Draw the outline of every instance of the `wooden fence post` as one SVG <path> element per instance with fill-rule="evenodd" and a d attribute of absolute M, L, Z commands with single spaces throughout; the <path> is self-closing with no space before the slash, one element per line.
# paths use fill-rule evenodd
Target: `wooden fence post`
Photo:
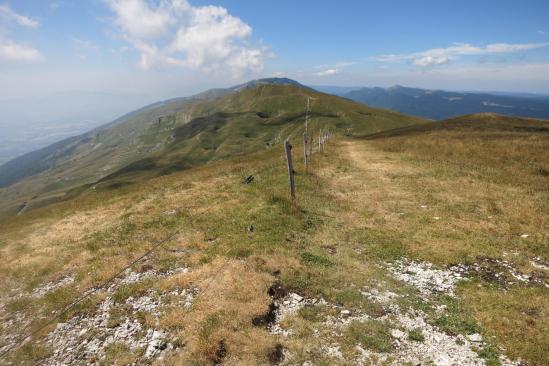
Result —
<path fill-rule="evenodd" d="M 307 146 L 308 138 L 307 133 L 304 133 L 303 135 L 303 139 L 304 157 L 304 163 L 307 170 L 308 164 L 307 150 Z"/>
<path fill-rule="evenodd" d="M 284 145 L 285 147 L 285 151 L 288 169 L 289 178 L 290 186 L 290 190 L 291 204 L 292 208 L 295 208 L 295 203 L 296 199 L 295 194 L 295 183 L 293 165 L 291 152 L 292 146 L 289 141 L 290 140 L 286 140 Z"/>
<path fill-rule="evenodd" d="M 322 134 L 322 130 L 319 130 L 318 148 L 318 151 L 320 154 L 321 150 L 321 146 Z"/>

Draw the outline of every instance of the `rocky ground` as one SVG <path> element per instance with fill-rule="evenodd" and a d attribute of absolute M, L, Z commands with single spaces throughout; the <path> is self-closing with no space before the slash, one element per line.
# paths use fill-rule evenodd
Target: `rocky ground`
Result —
<path fill-rule="evenodd" d="M 158 319 L 162 311 L 171 306 L 180 306 L 190 309 L 194 299 L 198 293 L 198 289 L 194 288 L 177 289 L 165 294 L 149 288 L 146 293 L 135 297 L 131 296 L 117 301 L 117 291 L 123 286 L 139 283 L 146 280 L 156 280 L 177 274 L 187 272 L 188 268 L 180 268 L 164 273 L 158 273 L 152 269 L 140 273 L 127 270 L 122 277 L 116 280 L 107 288 L 94 291 L 94 295 L 103 298 L 95 310 L 77 315 L 57 324 L 55 328 L 41 343 L 53 351 L 50 357 L 42 361 L 44 365 L 92 365 L 104 362 L 109 347 L 124 347 L 138 354 L 142 363 L 156 358 L 161 359 L 168 352 L 180 346 L 179 340 L 173 337 L 169 332 L 158 327 Z M 43 296 L 49 292 L 72 283 L 75 279 L 69 276 L 41 286 L 32 292 L 32 296 Z M 149 327 L 143 320 L 147 315 L 157 320 L 155 325 Z M 4 336 L 5 347 L 9 347 L 17 338 Z M 26 319 L 11 319 L 12 323 L 27 323 Z"/>
<path fill-rule="evenodd" d="M 288 292 L 277 282 L 269 290 L 272 302 L 267 312 L 253 320 L 254 325 L 266 327 L 273 336 L 291 340 L 295 331 L 290 327 L 285 326 L 287 320 L 297 315 L 301 308 L 314 306 L 330 309 L 319 329 L 313 329 L 313 336 L 319 339 L 321 352 L 337 363 L 362 365 L 383 364 L 397 365 L 408 364 L 414 365 L 431 364 L 442 366 L 463 365 L 485 365 L 487 361 L 478 354 L 488 345 L 480 334 L 449 334 L 429 323 L 427 314 L 421 310 L 399 305 L 399 295 L 384 288 L 383 284 L 363 288 L 359 291 L 365 298 L 383 307 L 383 314 L 376 317 L 360 311 L 354 311 L 318 298 L 306 298 L 294 292 Z M 121 287 L 188 272 L 186 267 L 164 273 L 148 270 L 137 272 L 129 270 L 107 288 L 97 290 L 94 294 L 102 299 L 94 310 L 79 314 L 59 323 L 45 338 L 41 343 L 54 352 L 42 363 L 46 365 L 70 365 L 83 364 L 92 365 L 104 362 L 110 347 L 124 347 L 138 355 L 139 362 L 149 362 L 155 359 L 161 360 L 169 352 L 182 346 L 183 342 L 157 325 L 160 314 L 171 306 L 190 308 L 199 292 L 198 288 L 183 288 L 165 292 L 149 289 L 134 296 L 120 298 L 117 294 Z M 523 274 L 506 261 L 484 258 L 471 265 L 461 265 L 439 268 L 430 263 L 403 259 L 383 265 L 394 278 L 417 289 L 421 297 L 428 303 L 433 296 L 443 294 L 455 298 L 455 287 L 461 281 L 468 281 L 473 276 L 479 276 L 504 289 L 518 282 L 548 286 L 545 276 Z M 352 324 L 365 322 L 374 320 L 390 325 L 392 348 L 390 352 L 371 351 L 357 343 L 350 358 L 349 352 L 343 352 L 337 340 Z M 66 276 L 56 281 L 40 286 L 27 295 L 37 298 L 75 282 L 73 276 Z M 4 331 L 17 326 L 25 326 L 30 322 L 17 313 L 14 318 L 4 318 L 2 341 L 6 348 L 18 339 Z M 280 345 L 273 363 L 284 365 L 295 365 L 292 353 Z M 503 366 L 521 365 L 520 361 L 511 361 L 500 354 L 499 359 Z M 436 313 L 444 314 L 447 310 L 443 304 L 436 307 Z M 545 271 L 544 264 L 533 258 L 540 270 Z M 153 321 L 143 322 L 144 317 L 152 317 Z M 312 366 L 312 361 L 306 361 L 303 365 Z"/>
<path fill-rule="evenodd" d="M 427 313 L 410 307 L 407 308 L 397 304 L 400 295 L 383 289 L 383 284 L 373 287 L 362 288 L 361 292 L 364 297 L 382 306 L 384 310 L 384 315 L 374 317 L 362 312 L 354 312 L 335 304 L 328 303 L 324 299 L 306 298 L 296 293 L 284 293 L 276 283 L 270 293 L 273 300 L 268 313 L 255 320 L 258 325 L 265 325 L 271 333 L 285 339 L 291 339 L 294 335 L 294 330 L 284 326 L 285 320 L 294 316 L 304 307 L 315 306 L 329 308 L 332 315 L 327 316 L 319 329 L 313 329 L 313 335 L 319 338 L 322 353 L 332 359 L 335 364 L 380 365 L 435 365 L 439 366 L 486 365 L 486 360 L 480 354 L 491 345 L 479 334 L 450 334 L 429 323 Z M 429 302 L 432 296 L 442 294 L 455 297 L 455 286 L 460 281 L 469 281 L 469 276 L 491 272 L 492 277 L 506 279 L 501 283 L 508 287 L 517 281 L 525 282 L 533 281 L 532 277 L 524 275 L 504 261 L 488 262 L 484 260 L 469 266 L 462 265 L 439 269 L 430 263 L 402 259 L 386 265 L 387 269 L 395 278 L 416 288 L 425 301 Z M 348 352 L 343 352 L 342 346 L 335 341 L 354 322 L 364 322 L 372 319 L 390 325 L 390 335 L 392 339 L 392 352 L 379 352 L 368 350 L 357 343 L 350 358 Z M 292 353 L 284 349 L 280 354 L 279 365 L 295 365 Z M 515 366 L 522 365 L 520 360 L 513 361 L 500 354 L 498 359 L 502 366 Z M 435 310 L 440 316 L 448 311 L 444 305 L 438 305 Z M 301 366 L 314 366 L 313 361 L 305 361 Z M 322 339 L 326 331 L 333 336 Z"/>

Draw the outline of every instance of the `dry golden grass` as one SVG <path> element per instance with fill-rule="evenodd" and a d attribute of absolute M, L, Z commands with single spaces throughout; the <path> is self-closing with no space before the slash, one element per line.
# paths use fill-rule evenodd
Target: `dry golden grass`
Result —
<path fill-rule="evenodd" d="M 486 330 L 487 335 L 496 339 L 510 357 L 517 358 L 524 358 L 535 364 L 543 365 L 544 360 L 547 360 L 547 344 L 549 344 L 549 299 L 546 288 L 532 288 L 516 287 L 506 292 L 491 288 L 480 289 L 470 286 L 463 294 L 468 307 L 479 323 L 483 325 Z"/>
<path fill-rule="evenodd" d="M 270 301 L 266 291 L 275 278 L 263 272 L 259 272 L 253 268 L 253 264 L 240 260 L 217 259 L 207 265 L 203 265 L 189 274 L 173 278 L 165 285 L 167 289 L 195 286 L 201 290 L 190 311 L 178 309 L 161 318 L 161 327 L 171 329 L 181 329 L 180 336 L 185 339 L 186 345 L 183 351 L 171 358 L 184 363 L 193 361 L 202 364 L 212 363 L 222 341 L 231 357 L 227 360 L 228 364 L 251 364 L 263 359 L 268 353 L 268 349 L 273 347 L 273 341 L 265 331 L 253 326 L 250 320 L 255 316 L 264 313 Z"/>
<path fill-rule="evenodd" d="M 547 194 L 538 175 L 510 180 L 495 170 L 505 157 L 487 161 L 488 170 L 477 157 L 442 158 L 451 151 L 470 151 L 465 143 L 452 148 L 452 136 L 429 136 L 409 138 L 399 137 L 375 141 L 331 139 L 327 155 L 315 157 L 310 174 L 303 174 L 302 162 L 296 162 L 299 208 L 294 212 L 289 209 L 286 173 L 281 151 L 275 150 L 166 176 L 116 190 L 83 195 L 74 200 L 30 211 L 0 227 L 0 249 L 8 260 L 0 268 L 6 279 L 3 289 L 32 288 L 68 273 L 77 273 L 74 295 L 104 280 L 174 230 L 182 231 L 143 263 L 159 270 L 189 266 L 190 272 L 172 276 L 151 285 L 160 291 L 193 286 L 200 291 L 191 308 L 172 307 L 157 320 L 179 338 L 182 346 L 158 364 L 209 365 L 221 357 L 226 365 L 269 364 L 269 356 L 278 342 L 291 352 L 296 363 L 312 360 L 319 364 L 331 364 L 321 348 L 321 342 L 339 342 L 346 357 L 353 354 L 354 339 L 324 329 L 314 312 L 325 315 L 332 311 L 326 308 L 290 317 L 284 323 L 298 335 L 287 339 L 271 335 L 266 329 L 252 326 L 252 318 L 265 312 L 270 301 L 266 290 L 277 278 L 287 289 L 309 297 L 322 298 L 354 311 L 363 310 L 377 315 L 383 310 L 366 300 L 358 290 L 363 286 L 382 283 L 386 288 L 415 300 L 412 290 L 393 280 L 381 264 L 402 256 L 444 264 L 475 261 L 477 256 L 503 257 L 504 252 L 518 251 L 512 262 L 524 272 L 532 271 L 529 259 L 538 255 L 547 260 Z M 468 309 L 468 314 L 476 319 L 484 335 L 495 336 L 492 343 L 505 346 L 508 355 L 527 359 L 538 366 L 547 355 L 547 290 L 519 285 L 506 292 L 472 282 L 463 286 L 458 301 Z M 519 160 L 534 158 L 517 147 L 510 153 L 513 169 L 522 174 L 529 171 Z M 34 304 L 24 312 L 35 319 L 61 304 Z M 135 357 L 121 346 L 112 348 L 109 358 L 120 360 Z M 253 173 L 256 178 L 252 185 L 241 184 L 242 177 Z M 534 150 L 543 157 L 544 142 L 536 141 Z M 486 154 L 494 155 L 490 145 L 482 145 Z M 315 328 L 322 334 L 321 339 L 312 335 Z M 496 140 L 495 151 L 505 154 Z M 518 237 L 523 233 L 531 234 L 526 240 Z M 152 316 L 145 323 L 156 324 Z M 250 223 L 256 230 L 247 232 Z"/>
<path fill-rule="evenodd" d="M 489 130 L 463 131 L 458 127 L 451 131 L 444 130 L 413 134 L 403 133 L 367 142 L 375 150 L 373 159 L 383 154 L 394 163 L 413 168 L 407 174 L 397 175 L 387 187 L 409 193 L 415 202 L 405 214 L 398 228 L 390 227 L 400 234 L 408 252 L 417 258 L 442 263 L 474 262 L 479 257 L 501 258 L 509 261 L 525 274 L 536 272 L 546 279 L 549 274 L 531 265 L 531 259 L 536 256 L 548 261 L 549 241 L 549 140 L 545 133 L 526 133 L 522 131 L 497 131 Z M 465 285 L 461 299 L 487 333 L 503 346 L 511 356 L 523 358 L 536 365 L 542 365 L 548 356 L 546 348 L 549 325 L 547 314 L 549 307 L 547 289 L 539 285 L 519 285 L 508 291 L 496 290 L 490 285 L 478 286 L 474 284 Z M 386 200 L 382 204 L 387 206 L 392 204 Z"/>

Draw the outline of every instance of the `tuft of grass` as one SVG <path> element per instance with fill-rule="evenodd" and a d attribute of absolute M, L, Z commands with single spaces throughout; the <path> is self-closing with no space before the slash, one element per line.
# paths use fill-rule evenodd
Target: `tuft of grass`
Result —
<path fill-rule="evenodd" d="M 324 318 L 324 310 L 322 306 L 316 305 L 307 305 L 299 309 L 298 313 L 300 317 L 308 321 L 313 322 L 319 322 L 323 320 Z"/>
<path fill-rule="evenodd" d="M 305 252 L 301 254 L 301 262 L 307 265 L 316 266 L 329 267 L 333 265 L 333 262 L 327 257 L 323 255 L 317 255 L 309 252 Z"/>
<path fill-rule="evenodd" d="M 384 353 L 389 352 L 393 349 L 392 342 L 392 338 L 390 334 L 390 328 L 387 323 L 375 320 L 368 320 L 364 322 L 353 321 L 345 331 L 345 337 L 354 343 L 358 343 L 363 347 L 376 352 L 380 352 Z"/>
<path fill-rule="evenodd" d="M 445 296 L 438 300 L 442 303 L 446 305 L 446 311 L 443 315 L 433 318 L 433 324 L 439 327 L 446 332 L 452 334 L 460 333 L 468 335 L 480 332 L 480 328 L 474 319 L 460 300 L 446 296 Z"/>
<path fill-rule="evenodd" d="M 214 332 L 219 328 L 221 321 L 220 317 L 215 314 L 211 314 L 206 317 L 202 322 L 199 329 L 199 337 L 201 341 L 208 341 Z"/>
<path fill-rule="evenodd" d="M 424 342 L 425 338 L 421 330 L 422 329 L 417 328 L 408 332 L 408 338 L 414 341 L 420 342 Z"/>
<path fill-rule="evenodd" d="M 12 357 L 14 364 L 21 365 L 27 365 L 29 366 L 34 365 L 41 364 L 41 360 L 44 360 L 52 354 L 52 350 L 49 348 L 39 344 L 34 344 L 30 342 L 27 342 L 17 349 L 15 353 Z"/>
<path fill-rule="evenodd" d="M 127 344 L 123 343 L 117 342 L 113 343 L 106 347 L 105 351 L 105 355 L 104 364 L 107 365 L 118 364 L 123 365 L 134 364 L 140 358 L 137 352 L 131 350 Z"/>
<path fill-rule="evenodd" d="M 490 344 L 486 344 L 479 350 L 476 352 L 480 355 L 479 356 L 486 360 L 486 365 L 489 366 L 501 366 L 501 363 L 498 356 L 499 356 L 499 352 L 498 352 L 497 348 Z"/>
<path fill-rule="evenodd" d="M 30 308 L 33 304 L 34 303 L 32 298 L 26 296 L 22 296 L 17 298 L 10 301 L 6 304 L 6 310 L 10 312 L 13 312 L 24 311 Z"/>
<path fill-rule="evenodd" d="M 149 278 L 148 280 L 144 280 L 139 282 L 133 283 L 128 284 L 120 286 L 114 293 L 112 297 L 115 303 L 122 303 L 130 297 L 134 297 L 139 296 L 143 294 L 149 290 L 153 286 L 154 280 Z"/>

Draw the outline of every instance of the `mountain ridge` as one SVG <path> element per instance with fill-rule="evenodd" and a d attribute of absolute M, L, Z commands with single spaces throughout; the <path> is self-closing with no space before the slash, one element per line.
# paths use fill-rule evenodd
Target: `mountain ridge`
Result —
<path fill-rule="evenodd" d="M 52 196 L 64 195 L 69 188 L 98 183 L 102 186 L 118 187 L 134 180 L 165 174 L 233 156 L 270 148 L 288 136 L 300 136 L 303 131 L 308 96 L 314 97 L 311 113 L 311 128 L 329 127 L 342 133 L 360 136 L 408 124 L 425 123 L 422 119 L 406 116 L 395 112 L 373 109 L 346 99 L 318 92 L 290 79 L 276 78 L 255 80 L 226 89 L 213 89 L 187 98 L 177 98 L 151 104 L 123 116 L 110 123 L 85 133 L 15 159 L 0 167 L 0 202 L 16 208 L 23 202 L 37 201 L 35 197 L 39 196 L 41 200 L 48 200 Z M 115 179 L 116 182 L 105 183 L 105 179 Z"/>
<path fill-rule="evenodd" d="M 388 88 L 376 87 L 361 87 L 351 91 L 343 90 L 334 94 L 374 107 L 391 109 L 402 113 L 435 120 L 441 120 L 458 116 L 478 113 L 489 112 L 521 117 L 549 119 L 549 96 L 524 94 L 457 91 L 448 91 L 436 89 L 425 89 L 396 85 Z M 319 89 L 330 91 L 329 87 Z"/>

